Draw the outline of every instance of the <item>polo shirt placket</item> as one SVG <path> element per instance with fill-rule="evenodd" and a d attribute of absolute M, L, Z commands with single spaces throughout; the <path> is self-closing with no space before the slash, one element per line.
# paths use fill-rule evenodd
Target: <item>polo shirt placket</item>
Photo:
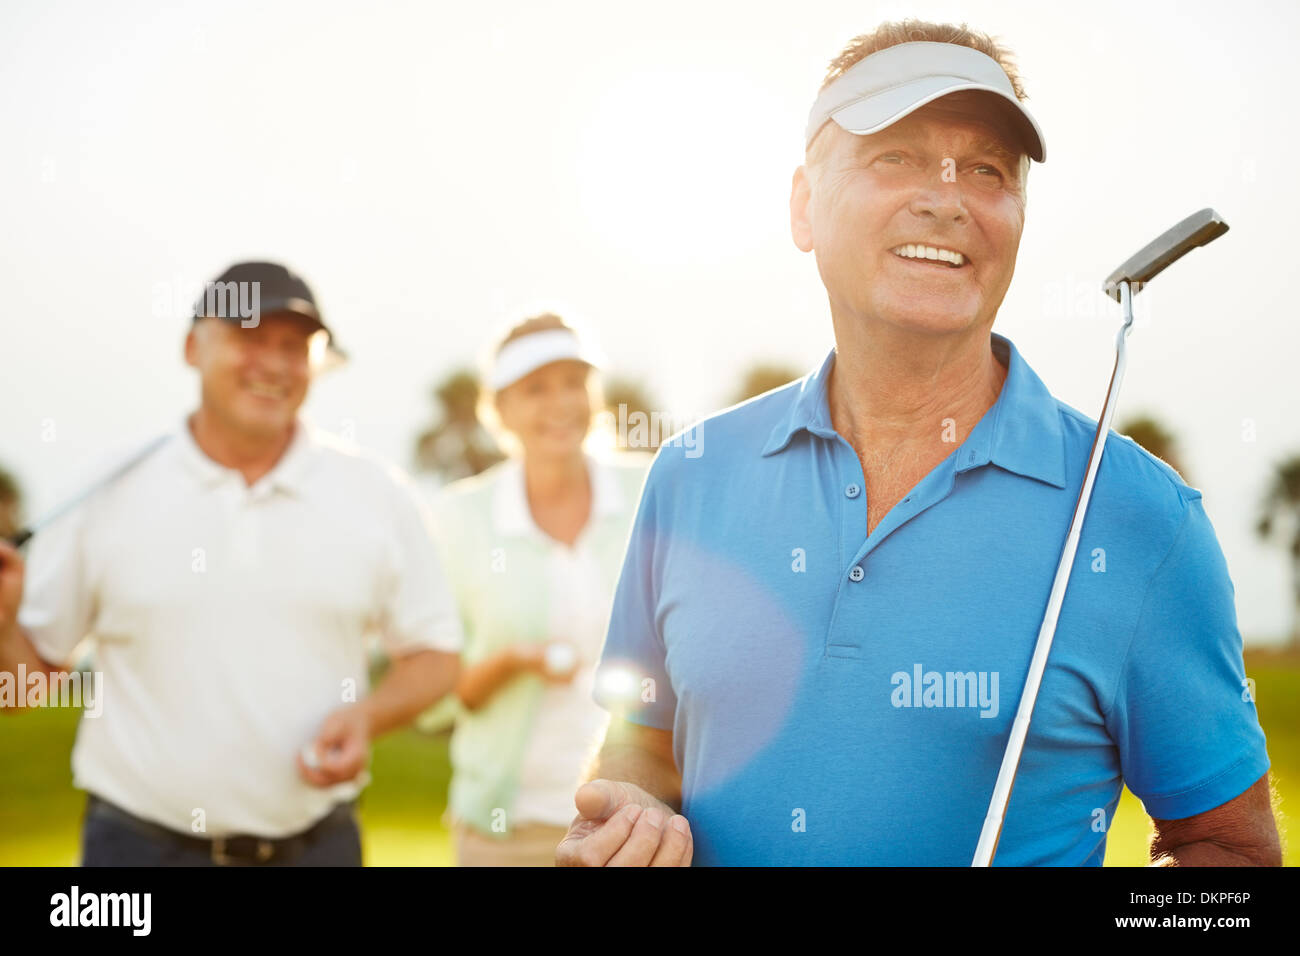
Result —
<path fill-rule="evenodd" d="M 812 419 L 803 427 L 818 441 L 829 442 L 842 492 L 839 503 L 840 516 L 837 545 L 833 551 L 838 557 L 841 573 L 824 645 L 826 658 L 859 658 L 871 633 L 859 623 L 872 618 L 861 610 L 873 598 L 870 571 L 870 557 L 892 534 L 901 533 L 909 522 L 948 497 L 954 489 L 955 476 L 990 463 L 992 442 L 1002 395 L 982 417 L 966 439 L 890 510 L 867 536 L 868 504 L 860 458 L 848 442 L 828 422 L 829 403 L 825 391 L 831 359 L 827 359 L 819 376 L 819 388 L 814 394 Z M 776 450 L 783 453 L 790 447 L 788 442 Z"/>

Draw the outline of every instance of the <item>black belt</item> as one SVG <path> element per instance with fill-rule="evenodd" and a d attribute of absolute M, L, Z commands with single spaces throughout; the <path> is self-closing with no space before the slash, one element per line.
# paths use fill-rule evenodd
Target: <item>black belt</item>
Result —
<path fill-rule="evenodd" d="M 135 816 L 127 811 L 92 794 L 88 794 L 86 814 L 94 813 L 114 820 L 135 830 L 144 836 L 165 841 L 188 850 L 207 855 L 216 865 L 261 865 L 285 862 L 299 855 L 325 832 L 342 822 L 352 820 L 356 800 L 339 804 L 307 830 L 286 837 L 268 838 L 246 835 L 236 835 L 214 838 L 206 838 L 178 832 Z"/>

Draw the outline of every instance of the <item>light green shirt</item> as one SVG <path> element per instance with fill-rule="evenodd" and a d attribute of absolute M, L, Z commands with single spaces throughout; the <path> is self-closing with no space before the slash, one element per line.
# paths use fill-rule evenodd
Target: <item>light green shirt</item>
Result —
<path fill-rule="evenodd" d="M 548 553 L 561 546 L 537 528 L 527 503 L 522 462 L 511 458 L 477 476 L 453 483 L 442 491 L 435 503 L 436 531 L 443 562 L 455 596 L 465 635 L 462 666 L 472 666 L 510 644 L 546 641 L 553 639 L 547 568 Z M 453 774 L 449 798 L 450 816 L 489 835 L 503 835 L 516 824 L 510 817 L 518 790 L 520 768 L 543 694 L 544 681 L 528 673 L 502 686 L 476 711 L 462 707 L 452 694 L 455 724 L 451 747 Z M 600 594 L 592 594 L 592 601 L 607 607 L 614 592 L 644 479 L 652 459 L 650 455 L 623 453 L 600 459 L 587 456 L 593 494 L 590 520 L 575 543 L 575 548 L 589 549 L 600 571 Z"/>

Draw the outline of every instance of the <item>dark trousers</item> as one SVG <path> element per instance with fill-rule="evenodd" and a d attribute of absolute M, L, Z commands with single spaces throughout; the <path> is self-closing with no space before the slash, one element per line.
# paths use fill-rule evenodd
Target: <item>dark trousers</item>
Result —
<path fill-rule="evenodd" d="M 119 808 L 111 806 L 91 795 L 88 799 L 82 834 L 82 867 L 124 866 L 163 867 L 183 866 L 188 867 L 218 866 L 211 849 L 187 840 L 181 835 L 170 835 L 154 824 L 134 818 Z M 349 805 L 345 811 L 337 811 L 282 859 L 273 859 L 265 866 L 362 866 L 360 832 L 353 807 Z"/>

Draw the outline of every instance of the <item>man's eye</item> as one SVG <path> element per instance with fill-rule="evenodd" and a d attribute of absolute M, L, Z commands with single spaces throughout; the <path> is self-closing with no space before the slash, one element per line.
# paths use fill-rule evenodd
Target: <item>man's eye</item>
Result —
<path fill-rule="evenodd" d="M 903 162 L 903 158 L 900 154 L 894 153 L 890 153 L 880 156 L 881 161 L 899 163 Z"/>
<path fill-rule="evenodd" d="M 1003 175 L 1000 169 L 994 166 L 987 164 L 982 164 L 976 167 L 977 172 L 982 170 L 993 175 L 1000 177 Z"/>

